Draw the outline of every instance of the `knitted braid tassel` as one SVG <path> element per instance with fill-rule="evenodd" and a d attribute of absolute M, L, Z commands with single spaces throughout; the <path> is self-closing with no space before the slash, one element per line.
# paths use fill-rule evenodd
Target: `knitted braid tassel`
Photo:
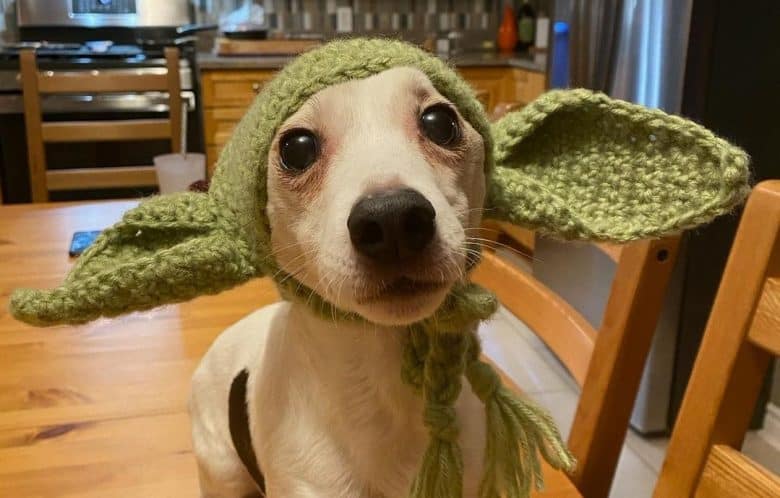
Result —
<path fill-rule="evenodd" d="M 543 483 L 539 453 L 554 468 L 570 473 L 575 469 L 576 461 L 562 440 L 555 423 L 545 411 L 530 401 L 520 398 L 503 385 L 493 367 L 480 359 L 481 350 L 478 337 L 471 333 L 465 374 L 475 393 L 485 403 L 486 423 L 485 469 L 479 492 L 479 498 L 525 498 L 529 496 L 532 488 L 542 489 Z"/>
<path fill-rule="evenodd" d="M 543 485 L 539 453 L 554 468 L 572 473 L 576 462 L 564 444 L 554 422 L 544 410 L 529 401 L 518 398 L 504 386 L 494 368 L 480 359 L 481 346 L 474 330 L 478 322 L 492 315 L 496 306 L 495 297 L 476 285 L 470 284 L 456 290 L 434 319 L 412 326 L 404 353 L 402 375 L 404 381 L 422 393 L 424 404 L 424 422 L 430 433 L 431 440 L 411 489 L 410 498 L 458 498 L 462 496 L 463 476 L 462 452 L 459 446 L 455 405 L 462 386 L 462 375 L 466 376 L 474 391 L 485 405 L 486 421 L 485 469 L 479 490 L 479 498 L 527 498 L 532 488 L 540 489 Z"/>
<path fill-rule="evenodd" d="M 410 498 L 449 498 L 462 496 L 463 476 L 462 452 L 458 442 L 459 433 L 455 405 L 462 387 L 462 378 L 465 368 L 465 352 L 468 347 L 467 335 L 457 332 L 444 332 L 415 325 L 410 332 L 414 334 L 428 334 L 428 353 L 424 361 L 422 384 L 422 392 L 424 403 L 424 422 L 430 433 L 431 438 L 419 471 L 412 485 Z"/>

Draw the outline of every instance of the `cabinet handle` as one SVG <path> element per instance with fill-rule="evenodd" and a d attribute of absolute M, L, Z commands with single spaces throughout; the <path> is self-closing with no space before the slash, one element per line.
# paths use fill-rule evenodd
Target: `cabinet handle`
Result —
<path fill-rule="evenodd" d="M 258 93 L 259 93 L 262 88 L 262 87 L 261 83 L 257 82 L 253 82 L 255 83 L 252 83 L 252 88 L 253 92 Z"/>

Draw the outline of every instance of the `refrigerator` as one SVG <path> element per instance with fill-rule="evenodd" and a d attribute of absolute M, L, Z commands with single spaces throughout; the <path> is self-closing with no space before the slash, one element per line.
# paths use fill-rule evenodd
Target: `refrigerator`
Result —
<path fill-rule="evenodd" d="M 780 9 L 774 1 L 730 2 L 723 0 L 556 0 L 554 7 L 554 42 L 562 45 L 552 47 L 551 75 L 567 75 L 568 81 L 552 78 L 557 86 L 582 87 L 603 91 L 609 95 L 691 118 L 745 149 L 751 155 L 754 181 L 779 177 L 780 162 L 774 157 L 773 146 L 780 143 L 780 38 Z M 680 404 L 736 228 L 739 212 L 685 234 L 630 421 L 633 428 L 644 435 L 669 433 Z M 588 245 L 563 242 L 537 237 L 533 275 L 565 298 L 598 329 L 616 266 L 602 251 Z M 757 410 L 756 421 L 759 425 L 766 395 Z"/>

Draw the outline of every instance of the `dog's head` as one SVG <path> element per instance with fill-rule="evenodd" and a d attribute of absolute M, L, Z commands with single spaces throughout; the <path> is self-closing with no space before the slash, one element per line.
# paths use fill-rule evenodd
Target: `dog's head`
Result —
<path fill-rule="evenodd" d="M 244 117 L 222 153 L 209 194 L 177 194 L 149 199 L 104 233 L 80 259 L 63 285 L 50 291 L 20 290 L 12 295 L 11 310 L 19 319 L 36 324 L 77 323 L 221 291 L 262 274 L 311 290 L 338 307 L 379 323 L 404 324 L 429 316 L 476 259 L 474 243 L 483 210 L 492 218 L 503 219 L 563 238 L 622 242 L 667 234 L 708 221 L 739 203 L 747 193 L 747 155 L 693 122 L 584 90 L 550 92 L 491 126 L 469 86 L 448 65 L 414 47 L 397 41 L 357 39 L 335 42 L 301 56 L 268 85 Z"/>
<path fill-rule="evenodd" d="M 276 132 L 267 158 L 268 216 L 271 228 L 272 252 L 285 272 L 342 309 L 358 313 L 373 322 L 403 325 L 427 317 L 438 307 L 454 283 L 465 276 L 470 248 L 467 241 L 477 235 L 485 193 L 485 158 L 483 137 L 460 114 L 456 105 L 441 94 L 421 70 L 400 66 L 367 78 L 333 85 L 311 96 Z"/>

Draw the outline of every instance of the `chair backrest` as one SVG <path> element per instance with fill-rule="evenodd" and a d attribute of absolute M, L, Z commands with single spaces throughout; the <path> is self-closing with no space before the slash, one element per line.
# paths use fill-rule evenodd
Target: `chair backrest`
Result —
<path fill-rule="evenodd" d="M 64 72 L 50 73 L 38 71 L 35 50 L 23 50 L 20 54 L 20 59 L 28 153 L 28 161 L 33 202 L 46 202 L 50 190 L 67 190 L 93 188 L 108 188 L 126 186 L 152 186 L 158 184 L 153 166 L 136 166 L 47 170 L 45 143 L 166 139 L 170 140 L 172 151 L 178 151 L 180 147 L 182 123 L 178 48 L 165 48 L 166 74 L 137 74 L 131 69 L 109 73 L 93 72 Z M 162 91 L 169 93 L 169 115 L 167 119 L 152 119 L 52 122 L 44 123 L 41 109 L 41 95 L 50 94 L 90 93 L 143 92 Z"/>
<path fill-rule="evenodd" d="M 755 187 L 748 201 L 737 232 L 674 429 L 655 491 L 655 498 L 704 497 L 742 498 L 780 496 L 780 478 L 754 463 L 739 452 L 772 358 L 780 354 L 780 179 L 762 183 Z"/>
<path fill-rule="evenodd" d="M 636 242 L 622 246 L 596 244 L 605 254 L 616 262 L 617 268 L 600 329 L 596 329 L 576 310 L 560 296 L 532 276 L 489 251 L 484 252 L 482 261 L 473 274 L 473 280 L 487 287 L 497 294 L 501 302 L 532 330 L 557 356 L 582 389 L 568 443 L 579 463 L 573 482 L 585 498 L 600 498 L 608 495 L 627 429 L 634 402 L 677 253 L 679 237 L 671 237 L 658 240 Z M 486 226 L 499 232 L 490 236 L 524 254 L 533 250 L 531 234 L 518 227 L 487 221 Z"/>

